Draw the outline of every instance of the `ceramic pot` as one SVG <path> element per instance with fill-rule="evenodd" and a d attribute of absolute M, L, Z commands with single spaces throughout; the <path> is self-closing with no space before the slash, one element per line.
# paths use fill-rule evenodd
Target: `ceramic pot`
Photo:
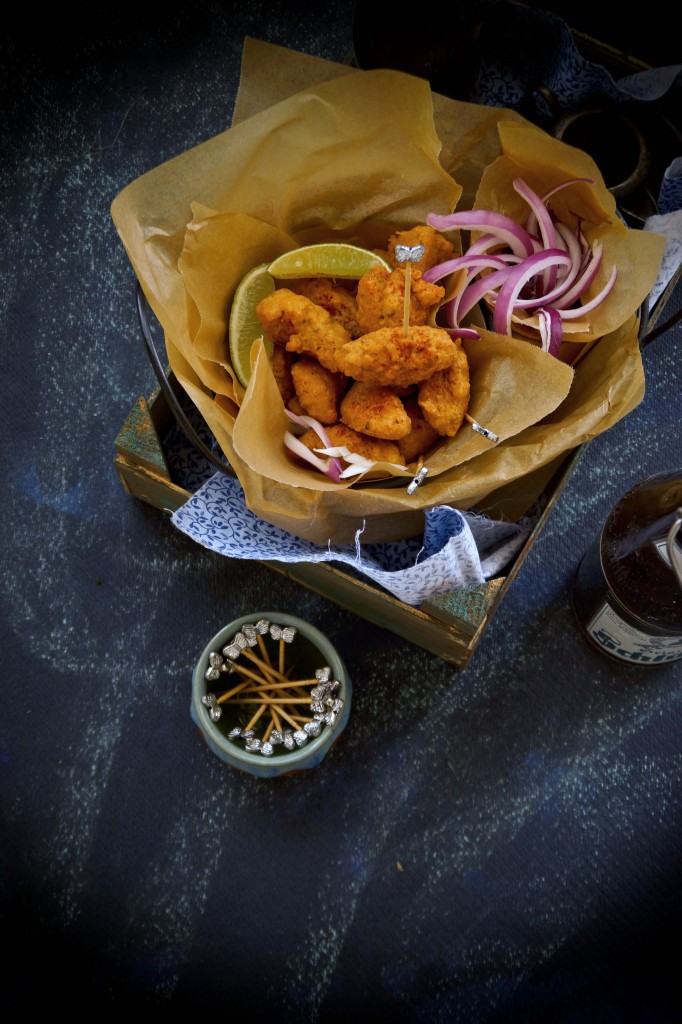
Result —
<path fill-rule="evenodd" d="M 210 750 L 228 764 L 257 777 L 270 778 L 314 768 L 323 760 L 347 724 L 350 712 L 352 688 L 343 660 L 329 639 L 309 622 L 284 613 L 265 611 L 252 613 L 228 623 L 207 643 L 196 664 L 192 684 L 191 717 Z M 253 736 L 234 735 L 239 730 L 244 731 L 260 708 L 260 693 L 240 691 L 227 699 L 219 699 L 242 683 L 255 687 L 259 685 L 248 673 L 278 681 L 281 667 L 291 680 L 304 680 L 302 691 L 295 694 L 300 703 L 266 705 L 253 727 Z M 294 688 L 275 688 L 268 692 L 282 701 L 294 696 Z M 284 734 L 286 740 L 265 748 L 263 739 L 271 740 L 272 732 Z M 309 724 L 296 727 L 284 715 L 309 719 Z M 273 716 L 281 728 L 275 731 L 270 724 Z M 239 703 L 236 697 L 242 697 L 254 703 Z"/>

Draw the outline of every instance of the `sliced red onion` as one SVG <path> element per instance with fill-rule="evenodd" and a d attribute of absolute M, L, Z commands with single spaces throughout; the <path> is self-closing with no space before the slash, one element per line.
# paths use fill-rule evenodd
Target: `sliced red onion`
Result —
<path fill-rule="evenodd" d="M 578 273 L 583 255 L 583 251 L 579 234 L 566 225 L 561 222 L 557 222 L 555 226 L 557 235 L 562 241 L 571 258 L 572 265 L 574 265 L 576 274 Z"/>
<path fill-rule="evenodd" d="M 474 241 L 470 245 L 467 250 L 467 255 L 476 255 L 485 253 L 492 248 L 500 245 L 500 241 L 499 237 L 491 233 L 487 233 L 480 236 Z M 496 253 L 495 255 L 504 255 Z"/>
<path fill-rule="evenodd" d="M 540 333 L 542 349 L 554 357 L 558 356 L 559 351 L 563 336 L 563 327 L 561 317 L 557 310 L 550 307 L 538 310 Z"/>
<path fill-rule="evenodd" d="M 285 446 L 302 459 L 336 482 L 360 475 L 373 468 L 376 462 L 351 451 L 345 446 L 334 446 L 322 424 L 314 418 L 307 415 L 300 416 L 285 408 L 286 415 L 295 423 L 303 427 L 313 429 L 323 442 L 323 447 L 315 448 L 311 450 L 289 431 L 285 432 L 284 439 Z M 348 463 L 347 467 L 342 467 L 341 459 Z M 324 461 L 319 455 L 328 456 Z M 401 470 L 407 468 L 400 465 Z"/>
<path fill-rule="evenodd" d="M 584 233 L 581 218 L 577 215 L 575 229 L 558 220 L 547 202 L 562 189 L 579 183 L 594 184 L 594 179 L 578 177 L 561 182 L 540 196 L 520 176 L 513 181 L 514 190 L 528 203 L 530 210 L 525 227 L 503 214 L 484 210 L 463 211 L 444 216 L 433 214 L 426 216 L 427 223 L 438 230 L 445 231 L 456 228 L 480 233 L 463 256 L 454 258 L 426 271 L 423 278 L 434 283 L 459 270 L 467 269 L 464 285 L 445 305 L 446 329 L 452 338 L 472 336 L 461 332 L 473 329 L 460 327 L 461 320 L 483 299 L 493 312 L 493 328 L 498 334 L 511 335 L 512 321 L 525 322 L 523 313 L 530 313 L 544 349 L 555 356 L 561 341 L 565 321 L 577 321 L 571 331 L 577 330 L 580 318 L 600 304 L 613 288 L 617 275 L 615 265 L 607 284 L 589 302 L 576 306 L 593 283 L 602 261 L 603 245 L 598 241 L 590 245 Z"/>
<path fill-rule="evenodd" d="M 515 178 L 512 184 L 515 190 L 528 204 L 535 216 L 541 237 L 545 248 L 556 248 L 556 231 L 550 214 L 542 199 L 520 178 Z"/>
<path fill-rule="evenodd" d="M 453 328 L 445 328 L 450 337 L 454 340 L 461 339 L 480 340 L 480 333 L 476 330 L 472 328 L 458 327 Z"/>
<path fill-rule="evenodd" d="M 503 270 L 498 270 L 472 281 L 462 292 L 459 296 L 455 296 L 448 306 L 448 314 L 452 309 L 452 315 L 456 320 L 450 320 L 451 326 L 456 326 L 461 319 L 476 306 L 481 299 L 489 294 L 494 295 L 497 288 L 501 286 L 509 275 L 511 267 L 507 267 Z"/>
<path fill-rule="evenodd" d="M 451 259 L 428 269 L 422 274 L 422 279 L 432 283 L 436 283 L 459 269 L 475 270 L 504 267 L 510 262 L 517 262 L 520 257 L 510 254 L 496 254 L 492 255 L 478 254 L 472 255 L 470 248 L 465 255 Z"/>
<path fill-rule="evenodd" d="M 299 457 L 327 476 L 335 482 L 339 482 L 342 473 L 341 466 L 338 460 L 332 459 L 322 460 L 297 438 L 290 431 L 286 431 L 284 435 L 284 443 L 286 447 Z"/>
<path fill-rule="evenodd" d="M 460 302 L 471 282 L 481 270 L 486 269 L 496 270 L 502 268 L 506 277 L 506 268 L 509 263 L 517 263 L 520 258 L 512 254 L 507 254 L 503 256 L 492 255 L 488 256 L 483 255 L 471 257 L 467 256 L 460 258 L 464 261 L 454 269 L 466 269 L 468 273 L 463 285 L 459 292 L 446 302 L 445 311 L 448 324 L 452 328 L 457 328 L 461 319 L 476 302 L 472 302 L 463 312 L 460 312 Z M 455 262 L 453 260 L 430 269 L 437 272 L 439 280 L 440 274 L 440 269 Z"/>
<path fill-rule="evenodd" d="M 564 252 L 557 249 L 551 249 L 530 256 L 516 267 L 511 268 L 497 295 L 493 317 L 493 324 L 495 333 L 511 335 L 511 314 L 520 292 L 531 278 L 553 265 L 570 266 L 570 257 Z"/>
<path fill-rule="evenodd" d="M 614 265 L 609 279 L 601 291 L 590 300 L 576 308 L 559 310 L 562 320 L 571 319 L 575 319 L 592 310 L 599 306 L 611 291 L 615 283 L 618 273 L 616 265 Z"/>
<path fill-rule="evenodd" d="M 344 479 L 360 475 L 372 469 L 378 463 L 349 450 L 346 446 L 335 446 L 322 449 L 313 449 L 317 452 L 342 459 L 349 464 L 341 473 L 341 479 Z M 406 470 L 406 466 L 396 466 L 398 468 Z"/>
<path fill-rule="evenodd" d="M 546 204 L 551 197 L 561 190 L 572 185 L 581 183 L 594 184 L 594 179 L 586 177 L 579 177 L 565 180 L 552 188 L 542 196 L 542 202 Z"/>
<path fill-rule="evenodd" d="M 449 215 L 428 214 L 426 220 L 428 225 L 438 230 L 444 231 L 456 228 L 471 231 L 491 232 L 498 238 L 499 242 L 507 245 L 513 252 L 522 257 L 531 255 L 534 251 L 532 238 L 520 225 L 511 218 L 503 214 L 491 211 L 477 210 L 456 212 Z"/>
<path fill-rule="evenodd" d="M 580 265 L 574 261 L 566 250 L 554 250 L 559 252 L 564 251 L 568 258 L 567 271 L 556 286 L 544 293 L 528 299 L 516 298 L 513 309 L 530 309 L 552 305 L 559 305 L 558 300 L 562 299 L 574 280 Z M 582 290 L 588 286 L 586 284 Z M 582 293 L 578 290 L 578 295 Z M 569 305 L 573 303 L 565 303 Z"/>
<path fill-rule="evenodd" d="M 572 185 L 581 183 L 594 184 L 594 179 L 586 178 L 575 178 L 566 180 L 553 187 L 540 198 L 541 203 L 546 206 L 550 198 L 563 189 Z M 526 225 L 526 229 L 530 234 L 534 234 L 537 229 L 537 219 L 535 213 L 531 211 Z"/>
<path fill-rule="evenodd" d="M 285 432 L 285 445 L 306 461 L 337 482 L 340 478 L 343 467 L 337 458 L 331 458 L 325 462 L 317 457 L 290 432 Z M 322 424 L 314 418 L 306 415 L 300 416 L 285 408 L 285 412 L 292 421 L 302 427 L 313 429 L 327 448 L 331 446 L 331 441 Z"/>
<path fill-rule="evenodd" d="M 341 474 L 341 479 L 347 479 L 364 474 L 369 468 L 370 470 L 375 463 L 370 463 L 368 467 L 363 464 L 351 464 L 346 467 Z"/>
<path fill-rule="evenodd" d="M 601 264 L 603 252 L 603 246 L 601 242 L 597 241 L 589 252 L 587 260 L 580 264 L 578 275 L 573 282 L 570 288 L 555 301 L 554 305 L 559 309 L 566 309 L 571 308 L 593 282 Z"/>
<path fill-rule="evenodd" d="M 520 178 L 515 178 L 512 184 L 515 190 L 529 205 L 537 223 L 542 243 L 538 248 L 550 249 L 557 248 L 557 233 L 550 213 L 540 197 Z M 543 292 L 549 291 L 555 286 L 557 275 L 557 266 L 550 266 L 540 277 L 540 286 Z"/>
<path fill-rule="evenodd" d="M 313 429 L 327 446 L 331 444 L 329 437 L 323 425 L 316 419 L 308 415 L 299 415 L 294 413 L 285 407 L 285 412 L 289 419 L 301 426 L 307 429 Z"/>

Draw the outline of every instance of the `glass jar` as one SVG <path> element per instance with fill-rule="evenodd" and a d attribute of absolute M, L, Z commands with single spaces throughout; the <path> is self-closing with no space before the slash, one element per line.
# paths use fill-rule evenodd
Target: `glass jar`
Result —
<path fill-rule="evenodd" d="M 573 587 L 573 605 L 579 624 L 590 642 L 613 659 L 637 665 L 658 665 L 682 659 L 682 473 L 681 469 L 647 477 L 625 494 L 609 513 L 598 540 L 588 549 L 579 565 Z"/>

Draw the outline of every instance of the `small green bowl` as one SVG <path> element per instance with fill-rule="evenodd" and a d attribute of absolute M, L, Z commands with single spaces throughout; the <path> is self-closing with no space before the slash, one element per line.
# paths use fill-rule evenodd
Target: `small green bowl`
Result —
<path fill-rule="evenodd" d="M 233 621 L 216 633 L 203 650 L 194 669 L 190 715 L 207 746 L 226 763 L 257 777 L 269 778 L 317 767 L 348 724 L 353 687 L 342 659 L 333 645 L 316 627 L 298 617 L 276 612 L 256 612 Z M 327 691 L 316 698 L 336 700 L 335 711 L 330 703 L 313 710 L 308 703 L 284 706 L 287 713 L 298 712 L 313 723 L 297 730 L 281 716 L 282 705 L 274 705 L 287 739 L 263 751 L 263 736 L 270 722 L 269 707 L 260 715 L 250 742 L 261 739 L 261 745 L 248 750 L 245 737 L 229 734 L 244 729 L 259 707 L 258 703 L 240 705 L 233 699 L 218 701 L 219 696 L 250 677 L 237 671 L 236 666 L 261 676 L 263 670 L 254 657 L 278 670 L 280 653 L 284 655 L 284 669 L 294 668 L 293 679 L 307 680 L 304 693 Z M 276 692 L 283 698 L 293 691 L 285 689 Z M 294 633 L 289 643 L 279 638 L 282 631 L 287 639 Z M 249 697 L 257 702 L 257 694 L 251 692 Z"/>

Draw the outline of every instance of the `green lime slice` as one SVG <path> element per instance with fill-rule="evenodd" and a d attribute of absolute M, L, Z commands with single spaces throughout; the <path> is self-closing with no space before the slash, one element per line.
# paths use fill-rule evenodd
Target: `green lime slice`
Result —
<path fill-rule="evenodd" d="M 230 313 L 228 329 L 230 358 L 233 369 L 240 383 L 246 388 L 251 375 L 250 354 L 253 343 L 257 338 L 263 337 L 268 356 L 272 353 L 273 343 L 265 334 L 256 314 L 256 308 L 260 300 L 275 290 L 275 282 L 268 270 L 269 264 L 263 263 L 250 270 L 240 282 L 235 292 Z"/>
<path fill-rule="evenodd" d="M 269 272 L 273 277 L 283 280 L 312 277 L 326 277 L 348 279 L 358 279 L 375 265 L 382 265 L 390 271 L 391 267 L 384 258 L 371 251 L 349 243 L 335 242 L 313 244 L 297 248 L 281 255 L 268 265 Z"/>

